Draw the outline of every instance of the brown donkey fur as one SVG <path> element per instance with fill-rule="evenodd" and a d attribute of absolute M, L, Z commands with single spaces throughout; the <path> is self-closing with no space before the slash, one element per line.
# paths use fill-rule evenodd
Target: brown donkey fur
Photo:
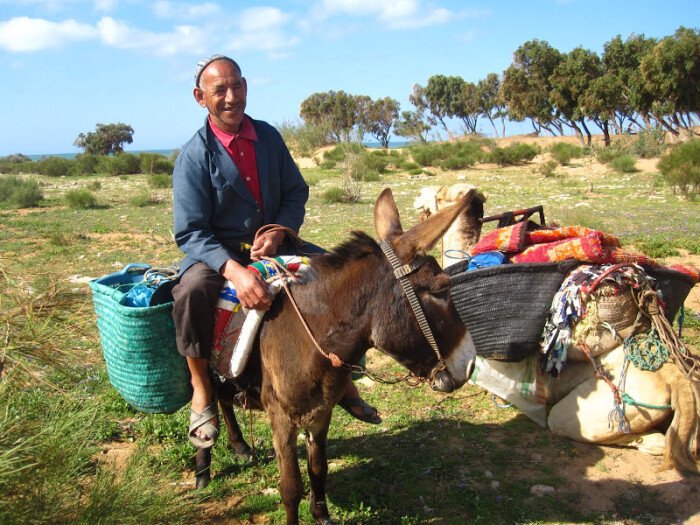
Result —
<path fill-rule="evenodd" d="M 448 391 L 465 383 L 475 351 L 467 330 L 460 320 L 449 295 L 449 280 L 432 257 L 409 276 L 446 364 L 446 372 L 430 374 L 439 361 L 424 337 L 387 259 L 376 242 L 364 233 L 354 232 L 351 239 L 329 253 L 313 257 L 311 276 L 305 284 L 291 286 L 292 294 L 323 351 L 337 354 L 344 363 L 357 364 L 367 350 L 373 346 L 390 355 L 416 375 L 425 378 L 448 374 L 450 381 L 433 380 L 433 389 Z M 326 504 L 325 483 L 327 472 L 326 442 L 333 408 L 341 398 L 349 373 L 348 368 L 336 368 L 315 348 L 286 295 L 281 294 L 266 315 L 246 371 L 240 380 L 219 385 L 217 394 L 227 426 L 229 439 L 236 452 L 244 456 L 250 453 L 238 427 L 233 410 L 234 398 L 241 399 L 242 391 L 249 406 L 264 409 L 270 419 L 280 476 L 280 495 L 286 510 L 288 524 L 298 523 L 298 506 L 303 494 L 303 485 L 297 459 L 297 436 L 302 429 L 306 433 L 310 486 L 311 512 L 318 523 L 331 524 Z M 375 204 L 374 222 L 379 239 L 389 241 L 402 264 L 407 264 L 431 249 L 474 196 L 472 191 L 453 207 L 444 210 L 404 233 L 391 191 L 385 188 Z M 209 473 L 209 450 L 199 450 L 197 456 L 197 486 L 207 484 Z"/>

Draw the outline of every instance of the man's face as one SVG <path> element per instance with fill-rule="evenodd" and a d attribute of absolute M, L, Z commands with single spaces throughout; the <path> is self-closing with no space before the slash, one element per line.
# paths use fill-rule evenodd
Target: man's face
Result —
<path fill-rule="evenodd" d="M 194 96 L 200 106 L 207 108 L 212 120 L 217 127 L 229 133 L 235 133 L 239 132 L 246 106 L 247 88 L 247 83 L 232 63 L 226 60 L 216 60 L 207 66 L 200 76 L 200 87 L 194 88 Z"/>

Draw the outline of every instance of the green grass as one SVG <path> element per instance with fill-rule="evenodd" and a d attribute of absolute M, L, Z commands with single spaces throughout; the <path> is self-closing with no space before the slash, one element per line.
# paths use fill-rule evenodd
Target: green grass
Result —
<path fill-rule="evenodd" d="M 236 523 L 284 523 L 270 428 L 264 415 L 255 413 L 252 428 L 259 463 L 245 463 L 234 457 L 222 439 L 213 452 L 213 482 L 201 493 L 192 492 L 193 450 L 186 439 L 187 407 L 171 415 L 145 415 L 130 409 L 109 384 L 104 367 L 88 287 L 68 282 L 70 276 L 98 277 L 136 261 L 165 266 L 178 263 L 181 256 L 172 239 L 172 200 L 169 188 L 152 188 L 153 176 L 70 176 L 64 177 L 33 176 L 45 198 L 32 211 L 0 210 L 0 338 L 4 367 L 0 380 L 0 523 L 188 523 L 200 520 L 203 506 L 216 514 L 211 520 Z M 445 397 L 422 388 L 361 383 L 359 387 L 366 400 L 379 408 L 386 422 L 378 427 L 363 425 L 337 408 L 329 432 L 328 502 L 333 516 L 339 524 L 506 523 L 607 523 L 605 515 L 582 511 L 578 501 L 586 497 L 586 484 L 574 488 L 562 474 L 577 454 L 574 445 L 541 429 L 514 409 L 496 409 L 488 394 L 471 385 Z M 392 187 L 405 229 L 416 223 L 413 201 L 422 187 L 451 184 L 464 178 L 488 194 L 487 215 L 543 203 L 548 221 L 584 225 L 608 231 L 659 258 L 681 251 L 700 254 L 700 204 L 677 196 L 652 173 L 621 174 L 611 170 L 596 176 L 590 156 L 581 159 L 583 174 L 545 178 L 527 165 L 484 169 L 478 164 L 453 172 L 431 167 L 431 176 L 410 173 L 417 165 L 381 154 L 404 167 L 387 169 L 378 180 L 358 182 L 359 200 L 351 205 L 325 201 L 326 192 L 344 181 L 339 169 L 303 169 L 304 178 L 312 182 L 302 238 L 329 248 L 346 238 L 351 228 L 373 233 L 372 212 L 375 199 L 383 187 Z M 616 520 L 634 521 L 651 513 L 663 522 L 676 522 L 672 508 L 658 508 L 652 489 L 619 481 L 640 496 L 640 508 L 622 499 L 617 502 Z M 99 195 L 99 208 L 73 209 L 65 204 L 68 192 L 88 186 Z M 401 373 L 402 368 L 371 351 L 367 366 L 381 374 Z M 694 313 L 686 311 L 684 330 L 690 343 L 697 345 L 700 326 Z M 531 498 L 529 488 L 538 483 L 561 487 L 558 497 Z M 108 460 L 117 448 L 131 453 L 121 464 Z M 239 422 L 249 440 L 249 415 L 239 410 Z M 302 475 L 306 481 L 305 444 L 299 440 Z M 308 501 L 301 504 L 302 522 L 311 523 Z M 148 207 L 133 204 L 142 194 L 153 198 Z"/>

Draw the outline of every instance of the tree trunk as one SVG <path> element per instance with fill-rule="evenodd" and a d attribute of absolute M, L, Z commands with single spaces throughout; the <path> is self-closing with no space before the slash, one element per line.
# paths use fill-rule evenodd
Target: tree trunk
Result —
<path fill-rule="evenodd" d="M 586 146 L 590 147 L 591 145 L 592 140 L 592 136 L 590 131 L 587 126 L 584 119 L 580 120 L 581 125 L 585 132 L 586 136 Z"/>
<path fill-rule="evenodd" d="M 491 115 L 487 115 L 487 117 L 491 124 L 494 130 L 495 136 L 497 138 L 499 137 L 497 129 L 494 121 Z"/>
<path fill-rule="evenodd" d="M 653 115 L 653 116 L 657 122 L 674 136 L 678 136 L 679 134 L 678 130 L 673 128 L 664 118 L 659 116 Z"/>

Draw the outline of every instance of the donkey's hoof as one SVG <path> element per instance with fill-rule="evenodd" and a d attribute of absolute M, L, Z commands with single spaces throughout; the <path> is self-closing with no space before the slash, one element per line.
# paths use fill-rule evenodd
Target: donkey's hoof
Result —
<path fill-rule="evenodd" d="M 208 472 L 205 474 L 203 474 L 196 476 L 195 481 L 195 488 L 196 490 L 203 489 L 207 487 L 210 481 L 210 476 Z"/>
<path fill-rule="evenodd" d="M 238 442 L 233 445 L 233 450 L 236 455 L 244 461 L 247 462 L 252 459 L 252 451 L 248 444 L 244 442 Z"/>

